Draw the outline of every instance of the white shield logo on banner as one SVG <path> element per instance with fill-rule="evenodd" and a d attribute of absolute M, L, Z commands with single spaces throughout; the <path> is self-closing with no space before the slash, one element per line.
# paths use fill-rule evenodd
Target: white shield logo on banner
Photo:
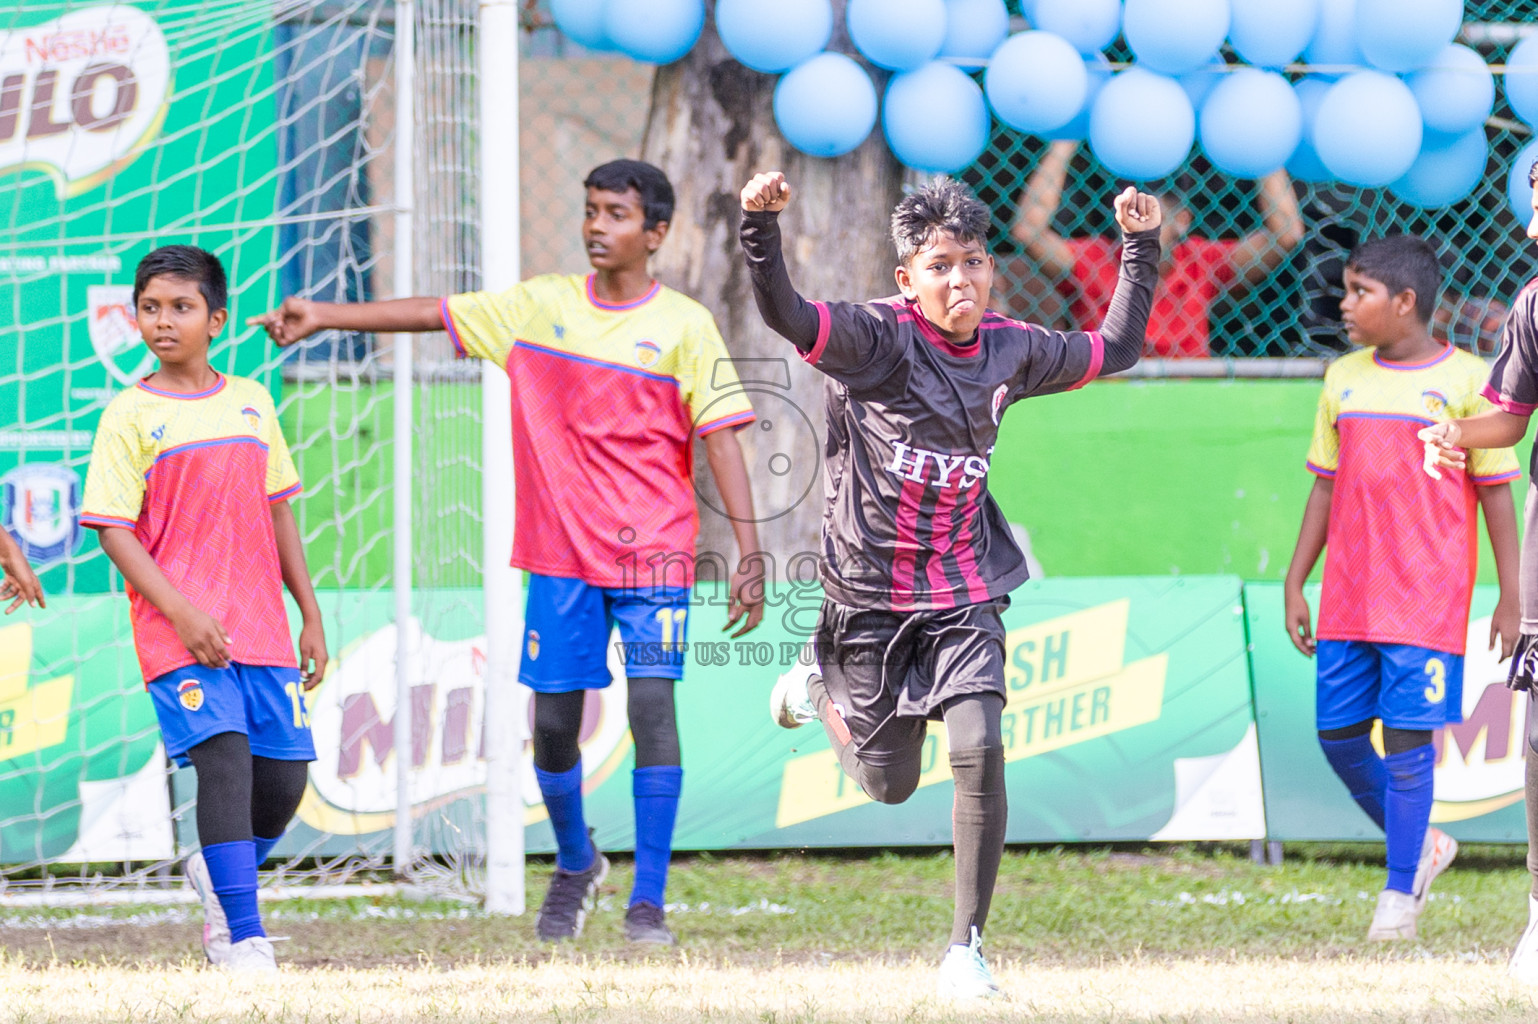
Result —
<path fill-rule="evenodd" d="M 23 464 L 0 477 L 0 521 L 16 538 L 27 557 L 35 562 L 49 562 L 78 552 L 83 539 L 83 530 L 79 523 L 80 483 L 78 475 L 60 464 Z"/>
<path fill-rule="evenodd" d="M 113 378 L 122 386 L 131 386 L 150 371 L 154 363 L 154 356 L 142 343 L 132 305 L 132 287 L 128 285 L 89 285 L 87 289 L 88 314 L 87 319 L 89 337 L 97 357 Z"/>

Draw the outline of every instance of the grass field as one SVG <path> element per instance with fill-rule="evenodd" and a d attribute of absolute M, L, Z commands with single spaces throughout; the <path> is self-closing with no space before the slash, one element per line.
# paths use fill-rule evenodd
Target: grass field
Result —
<path fill-rule="evenodd" d="M 578 941 L 555 949 L 532 941 L 532 919 L 492 919 L 454 902 L 389 899 L 265 904 L 284 971 L 275 982 L 229 978 L 198 966 L 198 911 L 182 907 L 0 911 L 0 1021 L 476 1022 L 481 1021 L 948 1021 L 952 1020 L 1326 1022 L 1358 1021 L 1527 1020 L 1538 1011 L 1531 994 L 1504 977 L 1504 960 L 1525 922 L 1527 877 L 1519 849 L 1475 846 L 1439 880 L 1416 943 L 1370 946 L 1362 939 L 1381 880 L 1381 847 L 1297 846 L 1279 869 L 1253 865 L 1236 849 L 1030 850 L 1006 856 L 985 949 L 1009 1000 L 981 1007 L 952 1007 L 933 1000 L 931 984 L 949 925 L 951 861 L 942 853 L 681 858 L 669 883 L 679 950 L 647 953 L 625 946 L 620 931 L 630 865 L 616 862 L 599 909 Z M 549 864 L 530 864 L 530 898 L 542 895 Z"/>

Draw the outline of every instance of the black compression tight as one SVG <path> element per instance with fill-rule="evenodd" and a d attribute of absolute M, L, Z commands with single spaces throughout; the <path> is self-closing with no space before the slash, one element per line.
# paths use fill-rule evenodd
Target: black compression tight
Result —
<path fill-rule="evenodd" d="M 627 713 L 635 746 L 635 764 L 637 768 L 681 765 L 681 753 L 676 718 L 674 680 L 648 677 L 628 679 Z M 540 770 L 557 774 L 571 770 L 580 760 L 579 746 L 586 690 L 563 693 L 535 693 L 533 734 L 534 762 Z"/>
<path fill-rule="evenodd" d="M 218 734 L 190 749 L 187 754 L 197 771 L 198 791 L 195 811 L 200 843 L 205 846 L 250 840 L 255 836 L 269 839 L 281 836 L 297 809 L 304 792 L 308 770 L 308 762 L 272 759 L 251 754 L 245 734 L 229 732 Z"/>
<path fill-rule="evenodd" d="M 1387 726 L 1383 726 L 1383 748 L 1387 755 L 1395 755 L 1432 743 L 1432 732 L 1428 730 L 1408 730 Z M 1357 738 L 1369 734 L 1372 730 L 1374 719 L 1369 719 L 1350 726 L 1328 730 L 1320 730 L 1318 734 L 1321 740 L 1337 741 Z"/>

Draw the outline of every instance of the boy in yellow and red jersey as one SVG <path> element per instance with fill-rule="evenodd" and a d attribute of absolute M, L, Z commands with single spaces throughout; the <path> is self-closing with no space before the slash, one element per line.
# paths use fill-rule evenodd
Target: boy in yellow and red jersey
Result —
<path fill-rule="evenodd" d="M 326 328 L 386 332 L 447 330 L 459 354 L 493 360 L 505 369 L 512 383 L 516 524 L 512 564 L 530 573 L 520 681 L 534 690 L 533 762 L 557 844 L 556 871 L 535 923 L 539 938 L 555 942 L 578 935 L 609 865 L 588 834 L 582 806 L 583 773 L 578 742 L 586 690 L 608 686 L 607 641 L 616 626 L 626 651 L 627 705 L 634 743 L 635 879 L 624 926 L 629 941 L 673 944 L 662 910 L 682 777 L 673 688 L 682 675 L 698 521 L 693 485 L 692 444 L 700 436 L 743 557 L 731 583 L 729 626 L 746 615 L 738 636 L 759 624 L 763 599 L 758 540 L 747 473 L 735 432 L 755 419 L 714 322 L 706 308 L 651 278 L 647 263 L 667 235 L 674 193 L 662 170 L 638 161 L 618 159 L 589 173 L 583 235 L 593 274 L 536 276 L 505 291 L 338 306 L 288 298 L 280 309 L 256 319 L 281 346 Z"/>
<path fill-rule="evenodd" d="M 1520 472 L 1510 448 L 1474 451 L 1467 466 L 1435 479 L 1420 472 L 1423 451 L 1416 432 L 1437 422 L 1490 409 L 1481 393 L 1488 371 L 1480 358 L 1431 339 L 1427 329 L 1442 281 L 1435 249 L 1417 236 L 1392 236 L 1359 245 L 1347 263 L 1341 308 L 1349 339 L 1366 347 L 1339 358 L 1327 371 L 1307 466 L 1316 477 L 1285 584 L 1287 631 L 1302 654 L 1317 657 L 1317 730 L 1325 756 L 1362 810 L 1385 832 L 1388 876 L 1367 935 L 1374 940 L 1412 939 L 1432 881 L 1456 855 L 1456 841 L 1428 824 L 1433 800 L 1434 730 L 1462 719 L 1462 672 L 1471 597 L 1477 566 L 1477 504 L 1483 507 L 1501 586 L 1489 642 L 1502 641 L 1502 657 L 1509 656 L 1518 634 L 1517 532 L 1510 483 Z M 1316 641 L 1302 585 L 1327 546 Z M 1374 721 L 1382 722 L 1383 757 L 1371 740 Z"/>
<path fill-rule="evenodd" d="M 227 284 L 223 268 L 212 254 L 190 246 L 167 246 L 144 257 L 136 271 L 133 297 L 141 336 L 160 361 L 157 370 L 108 404 L 95 435 L 81 522 L 98 530 L 102 548 L 127 581 L 136 650 L 169 756 L 197 770 L 196 818 L 201 846 L 185 868 L 205 907 L 204 948 L 210 962 L 233 970 L 274 971 L 273 949 L 262 928 L 256 900 L 257 868 L 280 838 L 302 798 L 314 750 L 303 693 L 323 679 L 327 660 L 322 625 L 289 500 L 302 489 L 267 391 L 251 380 L 218 374 L 209 364 L 207 349 L 226 321 Z M 304 622 L 297 659 L 281 594 L 285 583 L 299 606 Z"/>

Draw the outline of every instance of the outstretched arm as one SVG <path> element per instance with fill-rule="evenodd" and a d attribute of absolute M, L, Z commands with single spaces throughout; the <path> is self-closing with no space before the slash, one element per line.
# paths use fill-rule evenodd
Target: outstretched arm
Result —
<path fill-rule="evenodd" d="M 43 589 L 24 554 L 6 530 L 0 528 L 0 603 L 9 600 L 10 604 L 5 609 L 5 614 L 12 614 L 25 603 L 45 608 Z"/>
<path fill-rule="evenodd" d="M 338 304 L 317 302 L 290 296 L 276 310 L 247 319 L 247 325 L 264 327 L 270 339 L 280 347 L 290 346 L 319 331 L 328 329 L 382 333 L 439 331 L 444 329 L 439 298 L 417 297 L 377 302 Z"/>
<path fill-rule="evenodd" d="M 1257 207 L 1262 219 L 1261 229 L 1245 237 L 1233 253 L 1232 260 L 1234 270 L 1233 283 L 1258 284 L 1270 274 L 1303 239 L 1303 225 L 1299 205 L 1290 179 L 1284 170 L 1277 170 L 1259 181 Z"/>
<path fill-rule="evenodd" d="M 739 440 L 734 429 L 726 428 L 711 432 L 704 438 L 707 459 L 730 520 L 740 555 L 739 562 L 731 580 L 727 623 L 724 629 L 729 629 L 745 616 L 742 626 L 731 636 L 738 637 L 756 628 L 762 620 L 765 598 L 766 559 L 760 547 L 749 478 Z"/>
<path fill-rule="evenodd" d="M 283 581 L 299 608 L 302 618 L 298 655 L 301 680 L 306 690 L 312 689 L 324 679 L 328 660 L 321 614 L 308 571 L 302 543 L 290 504 L 286 499 L 271 503 L 270 510 Z"/>
<path fill-rule="evenodd" d="M 1516 414 L 1500 409 L 1493 409 L 1475 416 L 1435 424 L 1417 432 L 1426 449 L 1425 471 L 1434 478 L 1441 479 L 1438 467 L 1465 468 L 1467 460 L 1467 449 L 1497 449 L 1513 447 L 1525 437 L 1530 417 Z"/>
<path fill-rule="evenodd" d="M 1017 214 L 1010 233 L 1021 244 L 1028 256 L 1047 272 L 1056 275 L 1066 274 L 1072 269 L 1074 258 L 1070 247 L 1051 227 L 1060 205 L 1069 165 L 1078 143 L 1070 141 L 1055 141 L 1044 154 L 1017 201 Z"/>
<path fill-rule="evenodd" d="M 768 172 L 755 175 L 740 193 L 744 212 L 739 238 L 746 256 L 755 298 L 762 317 L 770 328 L 789 340 L 804 354 L 813 351 L 818 336 L 820 319 L 815 308 L 795 291 L 784 263 L 777 216 L 788 204 L 792 190 L 781 172 Z"/>

